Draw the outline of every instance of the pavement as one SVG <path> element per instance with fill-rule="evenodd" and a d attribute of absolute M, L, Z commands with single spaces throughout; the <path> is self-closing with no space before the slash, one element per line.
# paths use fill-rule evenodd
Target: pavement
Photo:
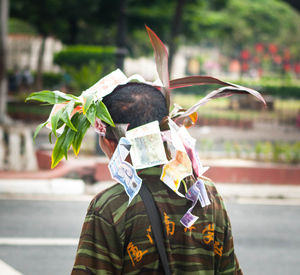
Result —
<path fill-rule="evenodd" d="M 88 184 L 80 179 L 58 178 L 52 179 L 0 179 L 0 199 L 23 199 L 68 200 L 89 200 L 98 193 L 112 186 L 116 182 L 108 181 L 97 182 L 93 184 Z M 300 205 L 300 185 L 280 185 L 258 184 L 242 184 L 220 183 L 216 183 L 217 188 L 225 200 L 252 201 L 264 201 L 266 204 L 266 200 L 278 204 L 281 202 L 285 204 L 293 204 Z"/>

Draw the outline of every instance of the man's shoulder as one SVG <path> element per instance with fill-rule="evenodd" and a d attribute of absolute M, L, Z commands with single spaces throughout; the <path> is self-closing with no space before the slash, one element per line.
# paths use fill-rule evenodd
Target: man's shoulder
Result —
<path fill-rule="evenodd" d="M 101 215 L 105 216 L 112 215 L 113 212 L 123 209 L 125 210 L 127 206 L 128 202 L 128 197 L 122 185 L 118 183 L 117 183 L 112 186 L 97 194 L 92 200 L 89 207 L 89 211 L 90 211 L 97 215 Z"/>
<path fill-rule="evenodd" d="M 208 195 L 210 200 L 215 204 L 216 204 L 220 205 L 224 210 L 225 208 L 225 207 L 223 199 L 217 188 L 215 183 L 209 178 L 202 176 L 201 175 L 200 179 L 204 182 L 207 192 Z"/>

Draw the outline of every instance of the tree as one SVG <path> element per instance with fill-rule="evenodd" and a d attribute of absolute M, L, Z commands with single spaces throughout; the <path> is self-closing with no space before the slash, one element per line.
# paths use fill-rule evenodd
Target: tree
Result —
<path fill-rule="evenodd" d="M 176 8 L 174 12 L 173 21 L 172 19 L 171 29 L 170 34 L 171 32 L 169 43 L 169 64 L 170 74 L 171 74 L 173 59 L 173 57 L 177 49 L 178 45 L 177 41 L 177 37 L 180 31 L 180 29 L 182 18 L 183 12 L 184 10 L 185 0 L 177 0 L 177 3 Z"/>
<path fill-rule="evenodd" d="M 118 22 L 116 40 L 117 51 L 116 66 L 122 70 L 123 70 L 124 62 L 124 58 L 127 52 L 126 46 L 127 28 L 127 0 L 122 0 L 120 1 L 119 10 Z"/>
<path fill-rule="evenodd" d="M 230 45 L 230 48 L 242 48 L 253 45 L 258 42 L 269 43 L 275 43 L 287 46 L 293 48 L 293 51 L 299 55 L 300 51 L 298 46 L 300 41 L 300 17 L 298 12 L 282 1 L 270 0 L 261 1 L 259 0 L 246 0 L 242 1 L 236 0 L 227 0 L 222 8 L 217 9 L 213 8 L 206 3 L 202 3 L 202 7 L 197 8 L 195 3 L 188 5 L 184 20 L 184 33 L 189 33 L 189 41 L 195 43 L 195 42 L 206 41 L 217 43 L 221 46 Z"/>
<path fill-rule="evenodd" d="M 82 25 L 85 19 L 92 15 L 93 12 L 98 1 L 91 0 L 83 1 L 77 1 L 67 0 L 63 1 L 55 0 L 46 0 L 42 1 L 34 0 L 14 0 L 12 3 L 11 12 L 14 17 L 25 20 L 32 25 L 35 26 L 42 39 L 39 51 L 37 66 L 36 83 L 36 89 L 38 90 L 42 89 L 43 57 L 44 57 L 45 43 L 47 36 L 52 35 L 62 39 L 64 43 L 73 44 L 77 43 L 80 28 L 79 27 L 81 21 Z"/>
<path fill-rule="evenodd" d="M 7 0 L 1 0 L 0 5 L 1 5 L 0 14 L 0 69 L 0 123 L 6 123 L 7 121 L 6 107 L 7 99 L 7 72 L 6 74 L 7 66 L 6 56 L 7 46 L 7 31 L 8 19 L 9 1 Z"/>

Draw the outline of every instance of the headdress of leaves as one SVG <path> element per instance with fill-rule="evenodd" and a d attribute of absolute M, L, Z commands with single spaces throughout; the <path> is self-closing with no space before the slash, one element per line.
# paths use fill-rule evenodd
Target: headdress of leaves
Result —
<path fill-rule="evenodd" d="M 211 92 L 187 110 L 184 110 L 176 106 L 170 115 L 179 125 L 181 123 L 187 126 L 193 124 L 197 119 L 197 109 L 212 99 L 223 97 L 227 97 L 236 94 L 251 94 L 266 105 L 265 101 L 261 94 L 255 90 L 238 85 L 228 82 L 226 82 L 210 76 L 202 76 L 198 75 L 185 77 L 172 80 L 169 80 L 168 63 L 168 53 L 166 48 L 162 41 L 158 37 L 150 28 L 146 26 L 149 37 L 154 50 L 157 71 L 160 79 L 164 86 L 161 90 L 166 99 L 169 109 L 170 101 L 170 90 L 189 86 L 211 84 L 218 84 L 224 86 Z M 161 127 L 164 128 L 166 120 L 166 119 L 161 122 Z"/>
<path fill-rule="evenodd" d="M 42 128 L 49 125 L 51 129 L 49 136 L 50 143 L 52 135 L 53 135 L 57 138 L 54 147 L 52 154 L 52 160 L 51 167 L 53 168 L 61 161 L 64 156 L 67 160 L 67 154 L 71 146 L 72 146 L 75 155 L 78 155 L 83 138 L 90 126 L 95 124 L 96 117 L 114 127 L 114 123 L 106 107 L 102 101 L 102 99 L 94 99 L 93 93 L 82 97 L 77 97 L 71 94 L 67 94 L 57 91 L 42 91 L 33 93 L 26 98 L 26 101 L 33 100 L 55 105 L 49 118 L 46 122 L 41 123 L 37 128 L 34 134 L 34 140 Z M 61 132 L 61 135 L 58 135 L 57 132 Z"/>

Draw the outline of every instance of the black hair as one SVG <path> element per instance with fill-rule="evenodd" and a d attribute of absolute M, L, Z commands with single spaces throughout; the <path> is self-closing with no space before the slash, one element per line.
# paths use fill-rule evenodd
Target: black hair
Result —
<path fill-rule="evenodd" d="M 106 106 L 114 122 L 124 124 L 130 123 L 128 129 L 132 129 L 147 123 L 157 120 L 160 122 L 164 117 L 168 115 L 168 110 L 167 106 L 166 101 L 162 93 L 156 88 L 150 85 L 142 83 L 129 83 L 117 86 L 112 93 L 108 95 L 103 98 L 103 102 Z"/>

